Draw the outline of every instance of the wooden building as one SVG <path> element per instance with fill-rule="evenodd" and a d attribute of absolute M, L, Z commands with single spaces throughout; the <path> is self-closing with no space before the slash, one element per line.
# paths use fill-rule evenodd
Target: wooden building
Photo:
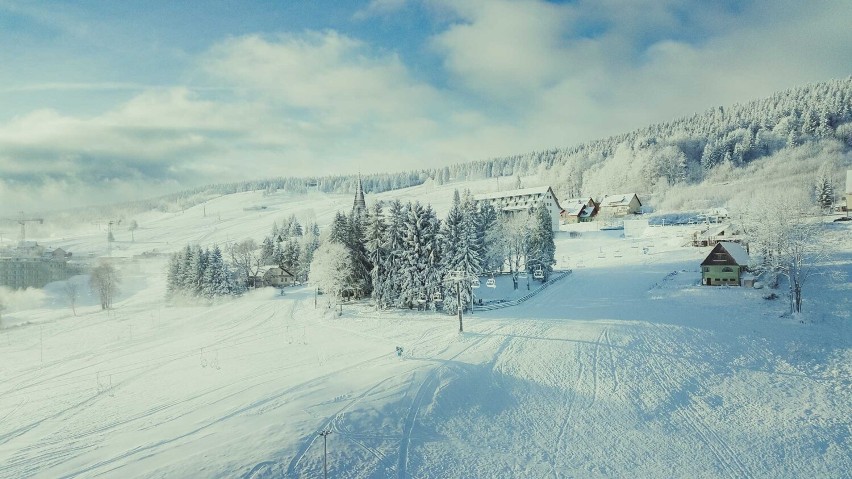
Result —
<path fill-rule="evenodd" d="M 642 204 L 637 195 L 635 194 L 620 194 L 608 195 L 603 198 L 598 205 L 600 214 L 607 217 L 613 217 L 624 216 L 632 214 L 639 214 Z"/>
<path fill-rule="evenodd" d="M 702 285 L 727 285 L 742 286 L 742 274 L 748 270 L 749 258 L 749 254 L 743 246 L 737 243 L 727 242 L 718 242 L 701 264 L 702 272 Z"/>

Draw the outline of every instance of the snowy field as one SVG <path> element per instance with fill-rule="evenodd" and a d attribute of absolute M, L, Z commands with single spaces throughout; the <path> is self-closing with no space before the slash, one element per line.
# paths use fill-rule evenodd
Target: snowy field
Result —
<path fill-rule="evenodd" d="M 0 478 L 141 477 L 322 477 L 323 441 L 316 432 L 327 429 L 329 478 L 783 477 L 849 477 L 852 470 L 852 285 L 852 226 L 845 222 L 829 225 L 833 260 L 822 267 L 845 271 L 847 278 L 839 282 L 816 276 L 806 287 L 803 317 L 790 317 L 785 299 L 765 300 L 768 290 L 700 286 L 699 264 L 709 250 L 684 246 L 691 231 L 680 227 L 651 228 L 640 238 L 624 239 L 618 230 L 557 234 L 557 268 L 573 271 L 521 305 L 465 316 L 463 335 L 454 316 L 412 311 L 377 312 L 369 303 L 346 303 L 340 317 L 307 287 L 288 289 L 283 297 L 274 289 L 258 290 L 239 299 L 210 306 L 164 305 L 165 257 L 131 260 L 144 251 L 172 252 L 190 242 L 208 245 L 266 235 L 273 223 L 293 214 L 327 224 L 336 208 L 349 208 L 352 197 L 315 194 L 304 197 L 247 193 L 223 197 L 176 214 L 140 214 L 134 243 L 126 231 L 117 232 L 113 256 L 122 256 L 123 293 L 112 311 L 100 312 L 95 298 L 83 298 L 75 317 L 55 286 L 4 313 L 0 348 Z M 105 232 L 68 232 L 38 241 L 79 254 L 105 254 Z M 366 197 L 397 197 L 432 202 L 443 217 L 453 188 L 426 186 Z M 527 294 L 525 281 L 517 292 L 501 277 L 495 290 L 479 288 L 486 301 Z"/>

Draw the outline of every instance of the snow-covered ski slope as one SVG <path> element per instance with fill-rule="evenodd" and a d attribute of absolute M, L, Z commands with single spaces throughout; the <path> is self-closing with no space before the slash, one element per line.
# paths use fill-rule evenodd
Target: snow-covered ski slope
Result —
<path fill-rule="evenodd" d="M 764 300 L 767 290 L 699 286 L 699 263 L 709 250 L 685 247 L 688 229 L 651 227 L 641 238 L 624 239 L 619 231 L 585 231 L 572 239 L 567 232 L 557 234 L 557 261 L 572 273 L 520 306 L 466 316 L 461 336 L 456 317 L 416 311 L 376 311 L 368 304 L 344 304 L 342 317 L 325 307 L 322 296 L 316 309 L 312 289 L 258 290 L 236 300 L 210 306 L 168 306 L 163 303 L 165 257 L 122 262 L 123 292 L 113 311 L 100 312 L 94 299 L 84 298 L 75 318 L 55 284 L 46 289 L 40 305 L 4 312 L 0 342 L 0 478 L 131 477 L 322 477 L 323 442 L 316 432 L 328 429 L 328 476 L 338 478 L 687 477 L 848 477 L 852 466 L 852 333 L 852 227 L 845 223 L 830 224 L 831 267 L 851 275 L 841 282 L 818 276 L 807 285 L 803 318 L 787 317 L 785 300 Z M 126 231 L 117 230 L 113 255 L 129 257 L 154 248 L 167 253 L 192 242 L 205 245 L 267 235 L 272 223 L 292 214 L 328 223 L 336 208 L 351 209 L 350 196 L 265 196 L 258 192 L 223 197 L 176 214 L 140 214 L 134 243 Z M 38 240 L 82 254 L 105 252 L 105 232 L 81 229 Z M 442 216 L 452 196 L 452 186 L 426 187 L 376 195 L 432 202 Z M 503 294 L 511 298 L 510 282 L 500 281 Z"/>

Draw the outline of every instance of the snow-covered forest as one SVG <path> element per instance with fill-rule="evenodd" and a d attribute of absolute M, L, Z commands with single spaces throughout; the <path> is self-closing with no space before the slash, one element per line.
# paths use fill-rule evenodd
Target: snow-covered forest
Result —
<path fill-rule="evenodd" d="M 376 202 L 369 211 L 337 212 L 324 235 L 316 223 L 309 224 L 306 233 L 295 216 L 291 214 L 281 226 L 274 222 L 270 233 L 258 244 L 252 237 L 231 243 L 224 254 L 217 245 L 211 249 L 188 245 L 171 256 L 166 277 L 166 296 L 171 300 L 192 297 L 209 300 L 241 294 L 253 285 L 262 268 L 274 265 L 293 275 L 300 282 L 308 281 L 328 296 L 331 305 L 342 299 L 372 297 L 378 308 L 441 309 L 453 314 L 461 301 L 463 310 L 471 307 L 473 283 L 483 274 L 509 274 L 517 290 L 519 275 L 536 274 L 536 280 L 547 281 L 553 269 L 555 250 L 550 214 L 544 207 L 509 215 L 499 215 L 488 202 L 477 203 L 469 192 L 461 196 L 456 189 L 447 217 L 441 221 L 430 205 L 417 202 Z"/>

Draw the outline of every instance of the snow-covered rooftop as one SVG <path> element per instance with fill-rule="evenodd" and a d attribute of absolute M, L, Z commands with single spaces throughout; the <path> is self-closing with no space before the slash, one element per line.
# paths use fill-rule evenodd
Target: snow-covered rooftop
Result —
<path fill-rule="evenodd" d="M 608 195 L 603 198 L 600 204 L 602 206 L 627 206 L 635 195 L 633 192 L 628 194 L 618 194 Z"/>
<path fill-rule="evenodd" d="M 475 196 L 475 200 L 486 200 L 517 196 L 528 196 L 545 194 L 550 190 L 550 186 L 542 186 L 538 187 L 526 188 L 520 189 L 481 194 Z"/>
<path fill-rule="evenodd" d="M 739 243 L 729 242 L 720 242 L 719 244 L 728 252 L 739 265 L 748 265 L 750 258 L 748 253 Z"/>

